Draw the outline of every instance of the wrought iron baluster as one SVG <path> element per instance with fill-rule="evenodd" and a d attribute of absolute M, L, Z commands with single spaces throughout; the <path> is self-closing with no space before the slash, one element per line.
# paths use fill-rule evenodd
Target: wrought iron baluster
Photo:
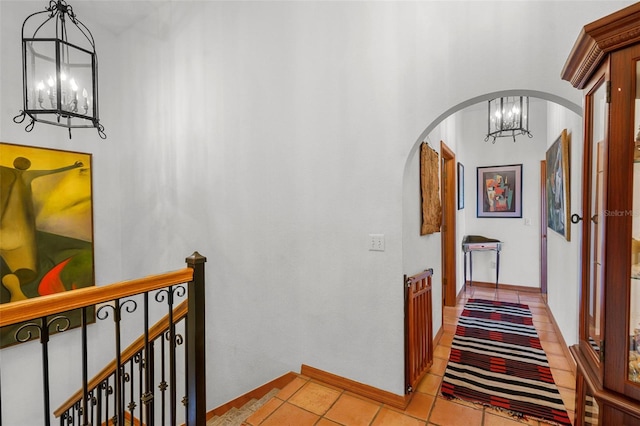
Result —
<path fill-rule="evenodd" d="M 109 316 L 109 307 L 113 313 L 115 332 L 115 343 L 116 363 L 114 383 L 115 388 L 114 405 L 114 424 L 120 426 L 124 426 L 124 415 L 125 411 L 124 398 L 124 369 L 122 365 L 121 348 L 121 322 L 123 309 L 130 314 L 136 310 L 137 304 L 134 300 L 130 299 L 120 303 L 120 299 L 114 299 L 114 305 L 104 305 L 99 308 L 96 314 L 99 319 L 104 320 Z"/>
<path fill-rule="evenodd" d="M 114 311 L 115 335 L 116 370 L 115 385 L 115 402 L 114 400 L 115 419 L 114 424 L 120 426 L 124 426 L 123 417 L 124 408 L 123 405 L 123 392 L 122 388 L 123 374 L 121 363 L 121 317 L 120 302 L 118 298 L 116 301 L 116 307 Z"/>
<path fill-rule="evenodd" d="M 184 333 L 188 342 L 185 346 L 185 355 L 184 359 L 185 365 L 185 394 L 183 397 L 182 401 L 185 411 L 185 419 L 188 419 L 189 413 L 188 395 L 190 374 L 189 357 L 188 350 L 189 352 L 189 341 L 188 343 L 189 335 L 189 326 L 188 321 L 184 321 Z"/>
<path fill-rule="evenodd" d="M 88 416 L 89 422 L 85 423 L 85 426 L 90 426 L 96 423 L 92 423 L 93 419 L 94 419 L 95 413 L 96 400 L 95 395 L 96 389 L 92 389 L 88 394 L 88 399 L 87 403 L 90 408 L 90 412 Z"/>
<path fill-rule="evenodd" d="M 43 380 L 43 386 L 44 422 L 45 426 L 50 426 L 51 422 L 50 417 L 50 394 L 49 371 L 49 363 L 48 344 L 50 336 L 50 327 L 55 325 L 55 330 L 59 332 L 63 332 L 69 329 L 71 323 L 68 317 L 60 315 L 54 317 L 48 321 L 46 316 L 41 318 L 39 324 L 35 322 L 30 322 L 23 325 L 16 330 L 14 337 L 17 342 L 22 343 L 30 340 L 33 336 L 31 329 L 38 330 L 41 344 Z M 24 337 L 21 336 L 24 331 Z"/>
<path fill-rule="evenodd" d="M 146 426 L 155 426 L 154 395 L 155 371 L 155 341 L 151 341 L 148 346 L 147 361 L 145 365 L 146 372 L 145 376 L 149 383 L 149 387 L 144 402 L 146 406 L 147 416 L 147 421 Z"/>
<path fill-rule="evenodd" d="M 177 401 L 177 391 L 178 383 L 177 376 L 175 373 L 177 370 L 177 363 L 176 359 L 177 347 L 183 345 L 184 339 L 182 335 L 176 332 L 173 346 L 172 344 L 172 349 L 174 353 L 174 358 L 172 364 L 174 371 L 174 377 L 172 383 L 173 383 L 174 395 L 175 401 Z M 185 394 L 180 402 L 184 405 L 186 405 L 187 399 Z M 177 415 L 177 402 L 174 402 L 173 406 L 174 408 L 174 415 Z"/>
<path fill-rule="evenodd" d="M 125 414 L 127 410 L 126 397 L 127 389 L 127 385 L 131 380 L 131 378 L 129 374 L 126 370 L 126 361 L 122 366 L 122 405 L 124 413 L 123 412 L 122 418 L 123 416 L 122 422 L 124 426 L 125 420 Z"/>
<path fill-rule="evenodd" d="M 97 390 L 96 412 L 96 424 L 98 425 L 102 425 L 102 409 L 103 405 L 102 402 L 103 392 L 105 388 L 104 383 L 106 382 L 104 381 L 97 386 L 96 392 Z"/>
<path fill-rule="evenodd" d="M 176 426 L 176 405 L 177 401 L 176 386 L 176 372 L 175 349 L 175 325 L 173 319 L 173 295 L 174 286 L 169 287 L 168 296 L 169 334 L 170 339 L 169 348 L 169 377 L 170 389 L 170 426 Z"/>
<path fill-rule="evenodd" d="M 70 416 L 70 410 L 73 408 L 69 408 L 61 417 L 61 426 L 64 426 L 70 423 L 71 421 L 69 420 Z"/>
<path fill-rule="evenodd" d="M 88 412 L 87 405 L 89 392 L 88 391 L 88 354 L 87 331 L 87 308 L 83 307 L 81 310 L 81 316 L 82 352 L 82 387 L 83 391 L 82 406 L 83 421 L 81 425 L 86 426 L 90 424 L 88 416 Z"/>
<path fill-rule="evenodd" d="M 140 394 L 141 396 L 141 420 L 148 426 L 153 426 L 153 379 L 152 344 L 149 340 L 149 295 L 146 291 L 143 296 L 144 312 L 144 357 L 141 361 L 141 372 L 144 368 L 144 381 L 140 380 L 141 388 Z M 144 384 L 144 392 L 141 390 Z"/>
<path fill-rule="evenodd" d="M 161 381 L 159 385 L 159 388 L 161 392 L 161 424 L 164 425 L 166 424 L 166 394 L 167 384 L 165 375 L 166 363 L 166 352 L 164 340 L 162 337 L 166 335 L 164 332 L 159 340 L 161 348 Z"/>
<path fill-rule="evenodd" d="M 134 359 L 132 357 L 129 361 L 129 371 L 128 375 L 129 379 L 129 402 L 128 407 L 131 418 L 131 422 L 134 422 L 135 416 L 135 412 L 136 404 L 134 400 L 134 389 L 135 379 L 134 381 L 135 376 L 133 370 Z"/>
<path fill-rule="evenodd" d="M 110 395 L 113 395 L 113 387 L 108 383 L 108 379 L 104 381 L 105 385 L 104 393 L 105 397 L 105 421 L 108 425 L 109 419 L 110 421 L 109 410 L 109 405 Z M 112 422 L 112 424 L 115 424 L 115 408 L 114 410 L 114 414 L 111 418 Z M 110 376 L 115 379 L 114 375 Z M 114 403 L 114 408 L 115 406 L 115 401 Z"/>
<path fill-rule="evenodd" d="M 186 293 L 186 289 L 182 286 L 170 286 L 166 289 L 160 290 L 156 295 L 156 300 L 161 303 L 166 297 L 168 312 L 169 329 L 167 337 L 169 341 L 169 404 L 170 416 L 169 425 L 175 426 L 177 421 L 177 393 L 176 386 L 177 382 L 176 373 L 176 352 L 175 348 L 177 344 L 174 320 L 173 314 L 174 296 L 183 297 Z M 163 404 L 164 407 L 164 399 Z"/>
<path fill-rule="evenodd" d="M 80 426 L 80 422 L 82 417 L 82 414 L 81 401 L 78 401 L 74 404 L 73 405 L 75 413 L 74 419 L 74 423 L 76 426 Z"/>
<path fill-rule="evenodd" d="M 138 404 L 140 407 L 140 417 L 139 422 L 144 423 L 145 421 L 143 400 L 144 394 L 144 366 L 143 349 L 136 353 L 133 358 L 134 361 L 137 366 L 138 380 L 137 379 L 138 391 Z"/>

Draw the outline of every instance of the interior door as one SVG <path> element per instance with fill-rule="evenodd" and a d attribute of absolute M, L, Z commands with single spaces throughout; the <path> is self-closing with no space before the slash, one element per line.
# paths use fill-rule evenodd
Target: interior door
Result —
<path fill-rule="evenodd" d="M 442 219 L 441 236 L 442 258 L 443 306 L 456 306 L 456 266 L 457 262 L 456 237 L 456 163 L 455 154 L 445 143 L 441 141 L 441 152 L 442 164 L 441 177 Z"/>

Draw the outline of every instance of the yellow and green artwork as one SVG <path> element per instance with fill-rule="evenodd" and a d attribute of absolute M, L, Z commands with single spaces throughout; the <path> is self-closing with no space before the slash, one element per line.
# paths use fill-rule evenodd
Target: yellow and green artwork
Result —
<path fill-rule="evenodd" d="M 92 175 L 90 154 L 0 143 L 0 303 L 6 303 L 63 292 L 94 285 L 92 206 Z M 0 335 L 0 348 L 15 343 L 15 326 L 3 329 Z"/>

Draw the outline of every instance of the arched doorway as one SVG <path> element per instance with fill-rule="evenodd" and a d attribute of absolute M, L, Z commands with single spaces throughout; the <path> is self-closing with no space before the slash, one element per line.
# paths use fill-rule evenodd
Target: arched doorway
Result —
<path fill-rule="evenodd" d="M 433 147 L 439 147 L 441 139 L 435 131 L 447 119 L 462 120 L 462 114 L 456 114 L 472 107 L 486 111 L 486 102 L 494 97 L 521 95 L 536 99 L 540 104 L 551 105 L 566 112 L 577 120 L 581 121 L 582 111 L 580 106 L 566 99 L 550 93 L 530 90 L 507 90 L 489 93 L 466 100 L 448 109 L 437 117 L 426 127 L 412 147 L 407 158 L 404 171 L 404 193 L 403 208 L 407 212 L 402 214 L 404 219 L 403 230 L 403 256 L 406 260 L 404 264 L 409 275 L 422 266 L 416 263 L 416 252 L 420 253 L 422 262 L 435 267 L 434 280 L 434 330 L 439 328 L 438 320 L 443 311 L 437 307 L 437 300 L 444 300 L 442 257 L 456 255 L 442 251 L 441 237 L 434 233 L 430 236 L 414 237 L 415 223 L 410 222 L 415 216 L 415 201 L 407 202 L 408 197 L 414 197 L 412 180 L 415 168 L 414 163 L 418 154 L 420 144 L 425 140 Z M 475 167 L 471 164 L 465 169 L 466 177 L 471 186 L 467 192 L 466 208 L 469 215 L 475 217 L 475 195 L 469 192 L 475 184 Z M 459 292 L 462 286 L 462 263 L 457 261 L 457 282 L 453 285 Z M 444 142 L 451 147 L 454 155 L 461 161 L 465 161 L 454 141 L 450 141 L 444 138 Z M 540 158 L 544 158 L 547 138 L 545 132 L 539 132 L 542 140 L 538 144 L 542 150 L 542 154 Z M 456 242 L 453 247 L 454 252 L 460 250 L 459 243 L 465 231 L 457 229 Z M 540 166 L 538 161 L 534 170 L 530 167 L 527 171 L 527 179 L 532 178 L 539 173 Z M 532 239 L 531 245 L 536 251 L 537 260 L 538 243 Z M 539 212 L 536 208 L 534 217 L 533 224 L 539 219 Z M 529 229 L 539 235 L 538 228 L 530 225 Z M 581 130 L 581 125 L 573 123 L 572 128 Z M 518 226 L 525 226 L 523 221 L 512 221 L 518 222 Z M 539 185 L 538 180 L 534 178 L 535 186 Z M 500 274 L 503 275 L 502 260 Z M 486 127 L 486 117 L 484 122 Z"/>

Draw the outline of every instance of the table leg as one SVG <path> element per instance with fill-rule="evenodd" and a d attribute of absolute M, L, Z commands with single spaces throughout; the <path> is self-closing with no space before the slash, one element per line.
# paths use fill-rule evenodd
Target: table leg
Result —
<path fill-rule="evenodd" d="M 466 294 L 467 286 L 467 253 L 465 250 L 463 253 L 464 271 L 464 290 Z"/>
<path fill-rule="evenodd" d="M 499 272 L 500 260 L 500 252 L 498 249 L 496 252 L 496 290 L 498 287 Z"/>
<path fill-rule="evenodd" d="M 469 283 L 471 288 L 473 286 L 472 271 L 473 268 L 472 263 L 472 251 L 469 251 L 469 270 L 470 278 Z"/>

